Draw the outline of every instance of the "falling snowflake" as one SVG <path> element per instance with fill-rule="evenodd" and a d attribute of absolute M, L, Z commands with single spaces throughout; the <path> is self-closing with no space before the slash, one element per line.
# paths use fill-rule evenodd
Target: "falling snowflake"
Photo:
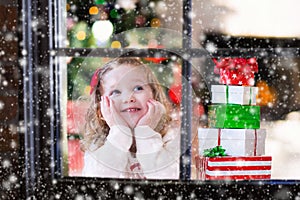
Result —
<path fill-rule="evenodd" d="M 0 102 L 0 110 L 4 109 L 4 105 L 5 105 L 1 100 Z"/>

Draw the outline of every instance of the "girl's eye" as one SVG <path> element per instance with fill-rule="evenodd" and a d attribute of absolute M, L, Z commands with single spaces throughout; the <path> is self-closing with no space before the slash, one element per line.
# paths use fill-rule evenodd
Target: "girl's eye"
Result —
<path fill-rule="evenodd" d="M 145 89 L 141 86 L 136 86 L 134 89 L 134 91 L 140 91 Z"/>
<path fill-rule="evenodd" d="M 119 90 L 112 90 L 114 91 L 110 92 L 109 96 L 113 96 L 117 95 L 121 93 Z"/>

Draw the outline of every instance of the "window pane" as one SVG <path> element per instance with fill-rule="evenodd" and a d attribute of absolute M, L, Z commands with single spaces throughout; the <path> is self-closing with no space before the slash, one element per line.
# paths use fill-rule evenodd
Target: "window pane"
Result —
<path fill-rule="evenodd" d="M 114 38 L 113 36 L 122 32 L 133 29 L 146 27 L 157 28 L 167 28 L 181 33 L 181 7 L 181 3 L 175 3 L 169 0 L 165 1 L 161 0 L 155 1 L 145 0 L 147 1 L 133 0 L 119 0 L 115 1 L 109 0 L 80 1 L 76 0 L 68 0 L 66 5 L 67 13 L 66 23 L 67 39 L 66 46 L 79 48 L 84 47 L 96 48 L 97 47 L 111 47 L 116 48 L 121 46 L 122 48 L 138 46 L 140 48 L 161 48 L 161 46 L 165 46 L 165 44 L 160 43 L 160 35 L 151 33 L 146 34 L 145 36 L 143 32 L 136 32 L 134 38 L 133 38 L 131 33 L 125 38 Z M 144 37 L 146 41 L 137 40 L 135 37 L 139 37 L 139 34 Z M 148 41 L 147 37 L 151 36 L 152 41 Z M 158 40 L 154 44 L 152 40 Z"/>
<path fill-rule="evenodd" d="M 82 139 L 86 130 L 84 126 L 86 122 L 86 116 L 87 110 L 93 101 L 92 97 L 90 93 L 93 86 L 90 82 L 94 72 L 113 58 L 102 58 L 98 57 L 80 58 L 71 57 L 69 58 L 64 58 L 68 68 L 60 68 L 66 70 L 60 74 L 65 77 L 60 81 L 68 84 L 62 85 L 62 96 L 66 99 L 61 99 L 63 124 L 62 128 L 63 132 L 62 136 L 64 141 L 64 173 L 67 176 L 83 176 L 106 177 L 116 177 L 116 175 L 105 175 L 95 171 L 82 175 L 82 171 L 84 166 L 84 153 L 80 148 L 80 139 Z M 170 135 L 170 129 L 175 135 L 175 139 L 180 139 L 181 111 L 181 85 L 182 81 L 181 72 L 181 58 L 174 55 L 170 57 L 147 57 L 141 58 L 142 62 L 147 65 L 158 80 L 163 93 L 170 107 L 168 112 L 172 122 L 166 133 L 163 137 L 164 144 L 163 148 L 170 148 L 169 139 L 173 141 L 172 137 L 167 139 Z M 123 88 L 127 83 L 129 88 L 132 83 L 127 80 L 131 80 L 130 74 L 136 72 L 132 71 L 128 73 L 121 74 L 120 79 L 110 75 L 109 79 L 105 79 L 105 75 L 103 75 L 104 92 L 106 91 L 105 87 L 105 83 L 112 81 L 116 86 L 118 93 L 114 87 L 113 94 L 109 93 L 111 98 L 116 102 L 119 97 L 127 87 Z M 175 165 L 165 166 L 167 170 L 162 169 L 159 177 L 150 173 L 149 178 L 162 179 L 179 179 L 179 154 L 177 157 L 168 156 L 164 158 L 176 163 Z M 171 152 L 176 154 L 180 149 L 179 142 L 176 146 L 172 147 Z M 196 111 L 193 127 L 197 128 L 196 123 L 199 123 L 199 115 Z M 120 172 L 117 178 L 128 178 L 126 173 Z M 120 159 L 113 155 L 113 149 L 109 156 L 111 160 Z M 136 106 L 142 106 L 143 104 L 141 97 L 133 96 L 140 100 Z M 200 103 L 195 101 L 194 109 L 199 109 Z M 91 151 L 90 146 L 85 152 L 92 152 L 99 147 L 91 145 L 96 148 Z M 160 157 L 151 162 L 162 162 Z M 130 124 L 129 116 L 128 121 L 124 118 L 127 124 Z M 157 94 L 156 88 L 152 94 Z M 151 148 L 155 149 L 155 145 L 149 149 L 152 152 Z M 147 171 L 143 174 L 147 177 Z M 136 80 L 140 76 L 135 76 Z M 193 99 L 197 99 L 194 94 Z M 158 116 L 154 112 L 153 116 Z M 125 80 L 121 77 L 126 76 Z M 101 162 L 99 166 L 104 165 Z M 136 179 L 141 177 L 132 177 Z M 158 95 L 156 98 L 161 99 Z M 151 159 L 151 153 L 149 158 L 146 159 Z M 166 153 L 162 151 L 162 155 Z M 139 160 L 141 164 L 144 162 Z M 174 171 L 178 174 L 174 175 Z M 194 168 L 193 173 L 196 173 Z M 135 89 L 132 90 L 140 92 Z M 171 158 L 176 160 L 169 160 Z M 121 86 L 118 82 L 122 83 Z M 113 168 L 112 164 L 110 167 Z"/>
<path fill-rule="evenodd" d="M 298 25 L 298 19 L 300 18 L 300 14 L 298 11 L 300 6 L 300 2 L 295 0 L 286 0 L 288 1 L 280 0 L 275 1 L 267 0 L 268 1 L 250 0 L 243 1 L 233 0 L 224 1 L 214 0 L 209 1 L 201 0 L 193 0 L 193 34 L 196 40 L 201 40 L 199 33 L 209 33 L 213 32 L 222 33 L 227 35 L 238 36 L 265 37 L 296 38 L 300 38 L 300 28 Z"/>
<path fill-rule="evenodd" d="M 273 159 L 272 162 L 272 179 L 299 179 L 300 175 L 295 166 L 300 162 L 298 150 L 296 147 L 297 143 L 295 139 L 299 130 L 299 111 L 300 105 L 299 96 L 300 92 L 299 87 L 299 52 L 295 49 L 299 47 L 300 29 L 297 22 L 300 17 L 298 10 L 300 6 L 299 2 L 294 0 L 282 1 L 256 1 L 251 0 L 243 1 L 238 1 L 234 0 L 224 1 L 214 0 L 210 1 L 200 0 L 193 0 L 193 10 L 192 14 L 193 28 L 193 39 L 203 45 L 208 52 L 222 57 L 222 50 L 234 50 L 241 52 L 248 49 L 250 54 L 246 53 L 240 57 L 249 58 L 251 55 L 251 49 L 257 48 L 257 53 L 258 71 L 255 75 L 255 85 L 259 91 L 257 98 L 257 103 L 260 107 L 261 121 L 260 128 L 266 130 L 265 151 L 265 155 L 271 155 Z M 205 67 L 203 73 L 206 74 L 205 82 L 217 85 L 224 85 L 219 80 L 219 75 L 215 74 L 213 68 Z M 208 104 L 212 104 L 212 92 L 211 85 L 208 84 L 209 93 Z M 236 57 L 228 53 L 225 57 Z M 269 53 L 265 54 L 262 49 L 274 53 Z M 286 144 L 290 145 L 287 149 Z M 206 126 L 205 122 L 202 126 Z"/>

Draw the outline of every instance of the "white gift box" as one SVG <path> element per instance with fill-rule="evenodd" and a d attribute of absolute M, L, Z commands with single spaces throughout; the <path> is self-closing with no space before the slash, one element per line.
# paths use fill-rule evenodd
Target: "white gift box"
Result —
<path fill-rule="evenodd" d="M 265 151 L 265 147 L 266 129 L 226 129 L 204 128 L 198 128 L 199 151 L 199 155 L 203 155 L 204 150 L 207 149 L 213 148 L 219 145 L 223 147 L 226 151 L 224 152 L 231 156 L 260 156 L 264 155 Z"/>
<path fill-rule="evenodd" d="M 241 86 L 221 85 L 213 85 L 211 86 L 212 96 L 212 103 L 234 104 L 247 105 L 256 105 L 256 97 L 258 92 L 258 88 L 257 87 L 247 86 Z"/>

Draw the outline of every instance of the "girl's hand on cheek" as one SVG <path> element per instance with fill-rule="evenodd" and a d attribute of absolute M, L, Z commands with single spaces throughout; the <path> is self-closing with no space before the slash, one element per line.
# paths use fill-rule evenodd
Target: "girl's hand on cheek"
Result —
<path fill-rule="evenodd" d="M 148 107 L 148 111 L 146 113 L 139 121 L 137 125 L 138 126 L 148 125 L 150 128 L 155 129 L 157 126 L 162 117 L 166 112 L 164 105 L 159 102 L 152 99 L 149 99 L 147 103 Z"/>
<path fill-rule="evenodd" d="M 100 104 L 101 108 L 101 112 L 104 119 L 110 128 L 111 127 L 115 125 L 121 125 L 129 127 L 128 126 L 127 124 L 117 111 L 113 102 L 110 98 L 106 96 L 104 98 L 102 95 Z"/>

